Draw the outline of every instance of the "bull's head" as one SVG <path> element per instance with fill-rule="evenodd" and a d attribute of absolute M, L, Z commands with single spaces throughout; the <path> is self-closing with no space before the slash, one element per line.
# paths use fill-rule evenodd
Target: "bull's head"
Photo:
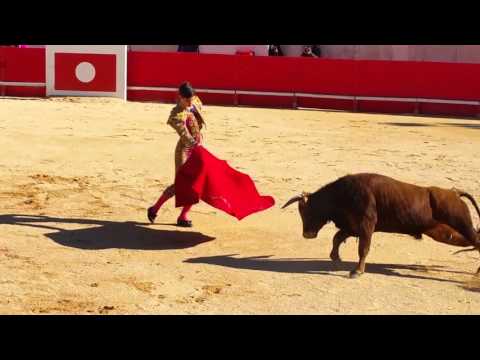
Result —
<path fill-rule="evenodd" d="M 283 209 L 292 204 L 298 201 L 298 206 L 303 225 L 303 237 L 309 239 L 316 238 L 321 228 L 325 225 L 326 221 L 323 221 L 312 205 L 311 194 L 303 192 L 301 195 L 292 198 L 281 208 Z"/>

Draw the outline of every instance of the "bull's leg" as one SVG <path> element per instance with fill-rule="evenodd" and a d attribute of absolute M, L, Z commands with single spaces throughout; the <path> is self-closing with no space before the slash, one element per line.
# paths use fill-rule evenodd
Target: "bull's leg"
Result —
<path fill-rule="evenodd" d="M 341 261 L 341 259 L 339 255 L 339 249 L 340 245 L 351 235 L 349 233 L 344 231 L 345 230 L 339 230 L 335 235 L 333 239 L 333 246 L 330 255 L 331 260 L 334 261 Z"/>
<path fill-rule="evenodd" d="M 477 242 L 480 242 L 480 229 L 478 229 L 477 232 Z M 480 266 L 477 270 L 476 275 L 477 276 L 479 276 L 480 278 Z M 478 249 L 479 251 L 480 254 L 480 249 Z"/>
<path fill-rule="evenodd" d="M 444 224 L 438 224 L 424 232 L 426 235 L 439 242 L 445 243 L 450 245 L 463 247 L 474 246 L 471 240 L 465 237 L 454 229 L 448 225 Z"/>
<path fill-rule="evenodd" d="M 365 272 L 365 266 L 366 258 L 369 252 L 370 248 L 372 233 L 370 232 L 371 233 L 364 234 L 360 236 L 359 241 L 359 246 L 358 250 L 359 258 L 359 262 L 355 270 L 351 271 L 350 274 L 350 278 L 357 278 Z"/>
<path fill-rule="evenodd" d="M 480 242 L 480 229 L 478 229 L 477 232 L 477 241 Z M 480 278 L 480 266 L 477 270 L 476 275 L 477 276 L 479 276 Z M 479 251 L 480 253 L 480 248 Z"/>

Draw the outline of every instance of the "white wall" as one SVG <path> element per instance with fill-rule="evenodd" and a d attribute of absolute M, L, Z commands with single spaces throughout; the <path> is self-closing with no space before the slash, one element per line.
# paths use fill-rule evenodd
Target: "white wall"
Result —
<path fill-rule="evenodd" d="M 168 52 L 176 52 L 178 48 L 178 45 L 130 45 L 128 50 L 137 51 L 149 51 Z"/>
<path fill-rule="evenodd" d="M 199 48 L 200 53 L 213 54 L 226 54 L 231 55 L 235 54 L 239 50 L 248 50 L 254 51 L 256 56 L 268 56 L 268 45 L 200 45 Z M 133 51 L 147 51 L 170 52 L 176 52 L 178 49 L 178 45 L 130 45 L 129 49 Z"/>
<path fill-rule="evenodd" d="M 304 47 L 304 45 L 280 45 L 281 47 L 282 53 L 283 51 L 284 56 L 299 56 L 302 54 Z"/>
<path fill-rule="evenodd" d="M 347 59 L 353 59 L 355 56 L 356 45 L 320 45 L 320 48 L 322 53 L 322 57 L 328 58 Z"/>
<path fill-rule="evenodd" d="M 480 63 L 480 45 L 320 45 L 323 58 L 349 59 L 394 60 L 409 61 L 434 61 L 447 62 Z M 233 54 L 238 50 L 242 50 L 249 49 L 255 51 L 256 56 L 264 56 L 268 55 L 268 45 L 200 45 L 200 53 Z M 147 51 L 176 52 L 179 45 L 128 45 L 129 50 L 138 51 Z M 300 56 L 303 50 L 304 45 L 281 45 L 283 52 L 285 56 Z M 41 48 L 45 47 L 45 45 L 29 45 L 29 47 Z"/>
<path fill-rule="evenodd" d="M 392 48 L 392 60 L 403 61 L 408 61 L 409 59 L 409 46 L 407 45 L 393 45 Z"/>
<path fill-rule="evenodd" d="M 458 46 L 458 51 L 457 55 L 458 57 L 457 61 L 459 62 L 472 63 L 480 63 L 480 45 L 461 45 L 463 46 Z"/>
<path fill-rule="evenodd" d="M 476 63 L 480 63 L 480 45 L 320 45 L 322 53 L 322 57 L 326 58 L 345 59 L 393 60 L 404 61 L 426 61 L 449 62 Z M 304 45 L 281 45 L 283 51 L 285 56 L 300 56 Z"/>
<path fill-rule="evenodd" d="M 254 51 L 256 56 L 268 56 L 268 45 L 200 45 L 200 53 L 211 54 L 223 54 L 234 55 L 238 51 Z"/>

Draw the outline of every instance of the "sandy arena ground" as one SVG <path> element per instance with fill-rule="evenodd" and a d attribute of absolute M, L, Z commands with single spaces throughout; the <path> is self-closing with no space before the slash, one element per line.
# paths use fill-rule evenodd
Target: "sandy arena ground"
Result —
<path fill-rule="evenodd" d="M 195 207 L 192 216 L 195 228 L 184 230 L 172 226 L 178 213 L 171 200 L 160 213 L 156 225 L 147 225 L 145 210 L 173 179 L 173 150 L 178 136 L 165 123 L 172 105 L 127 102 L 105 99 L 4 99 L 0 100 L 0 230 L 0 314 L 321 314 L 480 314 L 480 283 L 471 276 L 480 265 L 478 253 L 451 254 L 457 249 L 426 238 L 421 241 L 402 235 L 375 234 L 365 276 L 355 280 L 348 279 L 348 273 L 357 260 L 357 241 L 352 238 L 341 248 L 342 264 L 334 266 L 328 258 L 335 227 L 328 224 L 314 241 L 303 239 L 296 205 L 281 211 L 280 206 L 292 196 L 303 190 L 312 191 L 342 175 L 358 172 L 377 172 L 421 185 L 456 186 L 470 192 L 480 201 L 480 120 L 363 114 L 309 110 L 282 110 L 207 106 L 206 147 L 238 169 L 251 174 L 261 193 L 274 195 L 277 207 L 240 222 L 204 204 Z M 470 206 L 477 227 L 480 221 Z"/>

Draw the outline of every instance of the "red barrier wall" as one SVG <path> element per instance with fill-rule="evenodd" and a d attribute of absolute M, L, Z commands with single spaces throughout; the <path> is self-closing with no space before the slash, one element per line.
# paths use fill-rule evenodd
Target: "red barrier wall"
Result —
<path fill-rule="evenodd" d="M 24 49 L 0 47 L 0 61 L 1 65 L 4 69 L 3 75 L 0 76 L 0 81 L 23 82 L 45 82 L 45 49 L 41 48 L 28 48 Z"/>
<path fill-rule="evenodd" d="M 480 64 L 446 63 L 423 63 L 415 63 L 417 67 L 416 72 L 419 76 L 420 80 L 416 85 L 418 86 L 419 97 L 439 99 L 480 100 Z"/>
<path fill-rule="evenodd" d="M 159 87 L 176 88 L 181 81 L 189 80 L 198 90 L 205 103 L 228 105 L 249 105 L 283 107 L 315 107 L 356 111 L 402 113 L 417 112 L 427 114 L 447 114 L 477 116 L 480 112 L 480 106 L 470 104 L 449 104 L 426 102 L 420 99 L 480 101 L 480 64 L 388 61 L 346 60 L 282 57 L 266 57 L 179 53 L 141 52 L 128 52 L 128 98 L 132 100 L 163 101 L 174 102 L 176 95 L 173 91 L 149 89 Z M 0 48 L 0 81 L 11 82 L 45 83 L 45 49 Z M 0 86 L 0 95 L 25 96 L 45 96 L 45 88 L 16 85 Z M 411 101 L 400 102 L 389 99 L 356 99 L 360 96 L 380 98 L 413 98 Z M 351 98 L 326 98 L 312 97 L 307 94 L 351 96 Z M 241 91 L 271 92 L 280 94 L 242 94 Z M 232 93 L 213 93 L 201 90 L 226 90 Z"/>
<path fill-rule="evenodd" d="M 206 54 L 202 55 L 187 53 L 170 53 L 128 52 L 128 72 L 127 77 L 129 86 L 146 86 L 176 87 L 182 82 L 187 80 L 199 88 L 235 90 L 236 84 L 236 57 L 228 55 L 210 55 Z"/>
<path fill-rule="evenodd" d="M 292 65 L 291 58 L 275 58 L 279 61 L 272 61 L 272 58 L 268 57 L 242 56 L 231 56 L 236 59 L 234 70 L 232 69 L 236 74 L 237 81 L 235 85 L 236 90 L 262 91 L 275 92 L 293 92 L 295 84 L 291 81 L 295 76 L 295 69 Z"/>
<path fill-rule="evenodd" d="M 0 81 L 11 82 L 44 83 L 46 78 L 45 69 L 45 49 L 39 48 L 24 49 L 4 47 L 0 47 Z M 34 97 L 45 97 L 45 88 L 42 86 L 38 87 L 24 86 L 0 86 L 0 95 L 5 96 Z"/>
<path fill-rule="evenodd" d="M 356 69 L 356 61 L 350 60 L 339 60 L 308 58 L 291 58 L 290 66 L 296 70 L 290 81 L 295 85 L 293 87 L 295 92 L 304 93 L 342 95 L 356 95 L 357 90 Z M 269 59 L 275 60 L 273 57 Z"/>
<path fill-rule="evenodd" d="M 175 87 L 187 79 L 196 87 L 202 89 L 222 89 L 229 90 L 290 93 L 283 96 L 248 94 L 229 95 L 213 94 L 204 94 L 212 103 L 288 107 L 317 107 L 375 112 L 414 112 L 439 114 L 478 115 L 479 105 L 459 104 L 433 104 L 415 100 L 402 102 L 379 99 L 365 99 L 357 101 L 353 99 L 328 99 L 297 95 L 291 93 L 379 97 L 480 101 L 480 64 L 388 61 L 348 60 L 282 57 L 266 57 L 172 53 L 158 53 L 130 52 L 129 57 L 128 77 L 130 86 Z M 163 93 L 160 98 L 174 100 L 174 94 Z M 141 97 L 138 92 L 129 92 L 131 99 Z M 151 98 L 155 96 L 152 91 Z"/>
<path fill-rule="evenodd" d="M 386 97 L 404 97 L 411 98 L 418 97 L 418 86 L 422 81 L 423 75 L 419 70 L 420 63 L 412 62 L 390 61 L 355 61 L 355 71 L 354 76 L 356 83 L 355 93 L 359 96 Z"/>

